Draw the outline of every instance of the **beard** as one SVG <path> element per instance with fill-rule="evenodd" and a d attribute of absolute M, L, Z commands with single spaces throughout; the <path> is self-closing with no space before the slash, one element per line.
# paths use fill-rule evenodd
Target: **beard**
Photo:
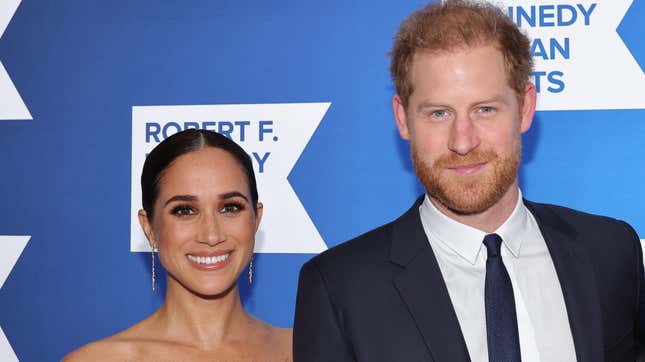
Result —
<path fill-rule="evenodd" d="M 500 200 L 516 180 L 521 156 L 521 145 L 519 141 L 512 151 L 507 154 L 501 155 L 492 150 L 474 151 L 466 155 L 460 155 L 453 153 L 442 156 L 430 165 L 420 157 L 419 152 L 413 144 L 411 144 L 412 159 L 418 178 L 424 186 L 428 195 L 456 214 L 463 215 L 477 214 L 486 211 Z M 487 163 L 485 172 L 474 175 L 460 175 L 445 169 L 451 167 L 479 164 L 480 163 Z"/>

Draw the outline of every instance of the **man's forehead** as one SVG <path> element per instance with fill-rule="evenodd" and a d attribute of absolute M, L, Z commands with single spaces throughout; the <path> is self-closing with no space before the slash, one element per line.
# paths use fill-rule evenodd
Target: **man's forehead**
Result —
<path fill-rule="evenodd" d="M 503 74 L 510 87 L 510 82 L 509 65 L 504 55 L 498 47 L 490 43 L 485 43 L 477 46 L 463 46 L 440 50 L 420 49 L 416 51 L 413 55 L 412 61 L 408 70 L 408 76 L 413 88 L 421 75 L 428 76 L 428 70 L 437 70 L 432 73 L 436 77 L 441 77 L 446 76 L 445 70 L 451 68 L 455 70 L 452 66 L 458 59 L 464 59 L 474 52 L 475 57 L 465 61 L 471 65 L 462 69 L 464 71 L 479 72 L 488 73 L 491 77 L 497 74 Z M 477 65 L 483 65 L 479 69 Z"/>
<path fill-rule="evenodd" d="M 414 53 L 409 71 L 412 77 L 419 71 L 428 69 L 428 66 L 450 67 L 458 61 L 470 63 L 469 69 L 474 69 L 480 65 L 487 68 L 494 68 L 501 69 L 506 73 L 507 67 L 503 54 L 499 49 L 488 44 L 483 45 L 470 47 L 459 47 L 448 50 L 429 50 L 423 49 Z"/>
<path fill-rule="evenodd" d="M 467 43 L 461 42 L 447 47 L 433 48 L 416 48 L 412 58 L 413 62 L 420 57 L 429 56 L 442 56 L 468 52 L 478 49 L 487 47 L 491 47 L 495 49 L 502 55 L 501 47 L 497 41 L 487 40 L 476 41 L 478 42 Z"/>

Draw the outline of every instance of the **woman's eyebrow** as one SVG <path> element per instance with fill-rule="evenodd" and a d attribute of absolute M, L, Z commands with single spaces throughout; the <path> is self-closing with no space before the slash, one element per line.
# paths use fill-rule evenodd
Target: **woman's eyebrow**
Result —
<path fill-rule="evenodd" d="M 172 202 L 179 201 L 185 201 L 183 202 L 190 201 L 188 202 L 196 201 L 197 199 L 197 197 L 193 195 L 176 195 L 172 197 L 165 202 L 164 206 L 166 206 Z"/>
<path fill-rule="evenodd" d="M 231 191 L 233 192 L 229 192 L 221 194 L 219 196 L 220 199 L 226 199 L 236 197 L 240 197 L 247 201 L 248 203 L 248 198 L 244 195 L 241 193 L 237 191 Z"/>

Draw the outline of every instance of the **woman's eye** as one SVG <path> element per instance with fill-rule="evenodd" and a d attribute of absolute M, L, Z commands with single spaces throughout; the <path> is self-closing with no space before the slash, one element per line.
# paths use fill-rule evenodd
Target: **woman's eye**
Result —
<path fill-rule="evenodd" d="M 240 204 L 234 203 L 230 203 L 225 205 L 224 206 L 220 211 L 220 212 L 225 213 L 236 213 L 242 210 L 243 210 L 243 206 Z"/>
<path fill-rule="evenodd" d="M 186 216 L 195 214 L 195 211 L 192 207 L 188 206 L 178 206 L 174 208 L 173 208 L 171 212 L 173 215 L 182 216 Z"/>

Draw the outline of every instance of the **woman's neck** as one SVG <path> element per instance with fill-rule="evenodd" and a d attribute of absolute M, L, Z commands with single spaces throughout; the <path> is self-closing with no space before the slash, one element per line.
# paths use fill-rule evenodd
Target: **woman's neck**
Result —
<path fill-rule="evenodd" d="M 204 350 L 210 350 L 216 348 L 223 342 L 243 339 L 246 328 L 254 319 L 242 308 L 238 289 L 236 284 L 226 292 L 216 297 L 208 297 L 197 295 L 185 288 L 172 278 L 168 276 L 165 302 L 155 314 L 155 321 L 159 330 L 167 339 L 182 343 L 189 344 Z"/>

